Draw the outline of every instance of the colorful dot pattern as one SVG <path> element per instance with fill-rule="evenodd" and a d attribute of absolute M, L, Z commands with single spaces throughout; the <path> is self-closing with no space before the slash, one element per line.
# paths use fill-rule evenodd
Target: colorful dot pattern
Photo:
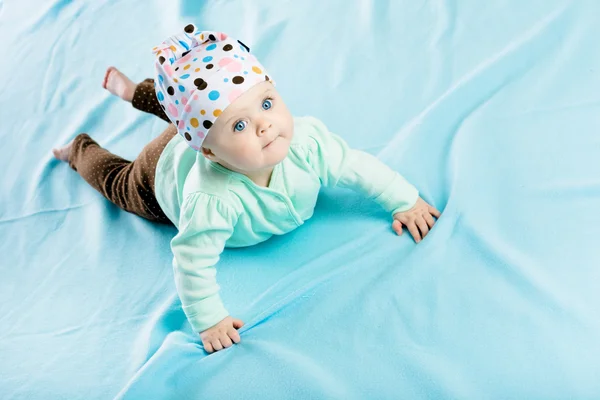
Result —
<path fill-rule="evenodd" d="M 258 83 L 267 80 L 274 84 L 265 69 L 243 43 L 220 32 L 206 31 L 198 31 L 193 24 L 188 24 L 182 32 L 168 38 L 160 45 L 152 49 L 156 57 L 155 67 L 156 71 L 155 88 L 157 98 L 168 117 L 176 126 L 179 133 L 194 150 L 200 150 L 203 142 L 211 127 L 222 112 L 243 93 Z"/>

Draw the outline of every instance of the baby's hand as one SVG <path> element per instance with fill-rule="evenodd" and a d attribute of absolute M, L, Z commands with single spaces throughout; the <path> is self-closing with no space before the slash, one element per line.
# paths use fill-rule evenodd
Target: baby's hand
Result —
<path fill-rule="evenodd" d="M 441 214 L 435 207 L 431 206 L 423 200 L 420 197 L 414 207 L 407 211 L 395 214 L 392 226 L 393 230 L 399 235 L 402 235 L 403 231 L 403 226 L 406 226 L 408 230 L 414 238 L 414 239 L 418 244 L 427 235 L 430 229 L 434 226 L 435 222 L 433 217 L 439 218 Z"/>
<path fill-rule="evenodd" d="M 204 348 L 208 353 L 212 353 L 229 347 L 233 345 L 233 343 L 239 343 L 241 339 L 237 330 L 245 324 L 241 320 L 233 318 L 229 316 L 224 319 L 212 327 L 200 333 Z"/>

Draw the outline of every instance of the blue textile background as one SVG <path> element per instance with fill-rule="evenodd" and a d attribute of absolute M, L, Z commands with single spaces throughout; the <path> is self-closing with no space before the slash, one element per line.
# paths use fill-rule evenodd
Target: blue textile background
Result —
<path fill-rule="evenodd" d="M 2 399 L 219 399 L 488 398 L 555 399 L 600 397 L 600 249 L 600 53 L 598 49 L 600 2 L 559 0 L 303 1 L 138 1 L 0 0 L 0 239 L 0 391 Z M 113 64 L 138 82 L 154 73 L 151 48 L 189 22 L 242 39 L 270 71 L 294 115 L 315 115 L 353 146 L 376 155 L 419 187 L 423 197 L 444 212 L 435 229 L 421 245 L 392 233 L 389 216 L 372 203 L 344 190 L 323 191 L 314 218 L 297 231 L 251 248 L 226 252 L 217 271 L 224 301 L 233 315 L 247 322 L 241 333 L 243 343 L 208 357 L 185 320 L 173 285 L 169 242 L 176 231 L 125 213 L 106 201 L 65 164 L 54 160 L 50 150 L 85 131 L 116 154 L 132 159 L 166 124 L 137 111 L 100 88 L 106 67 Z"/>

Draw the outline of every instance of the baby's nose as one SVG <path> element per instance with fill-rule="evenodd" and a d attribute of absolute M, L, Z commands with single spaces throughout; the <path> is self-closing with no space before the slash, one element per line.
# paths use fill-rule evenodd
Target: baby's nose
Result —
<path fill-rule="evenodd" d="M 259 135 L 264 135 L 272 125 L 270 122 L 265 121 L 265 122 L 260 125 L 259 128 Z"/>

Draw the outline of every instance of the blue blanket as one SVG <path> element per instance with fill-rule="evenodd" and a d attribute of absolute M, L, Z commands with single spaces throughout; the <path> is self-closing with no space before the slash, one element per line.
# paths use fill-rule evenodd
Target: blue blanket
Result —
<path fill-rule="evenodd" d="M 0 171 L 0 391 L 2 399 L 263 399 L 600 398 L 600 249 L 600 54 L 598 50 L 600 2 L 589 0 L 399 1 L 136 1 L 0 0 Z M 240 345 L 208 356 L 185 320 L 173 283 L 169 243 L 176 231 L 116 209 L 66 165 L 53 159 L 51 150 L 85 131 L 114 153 L 131 159 L 167 125 L 157 118 L 137 111 L 100 88 L 106 67 L 115 65 L 138 82 L 154 74 L 151 48 L 189 22 L 243 39 L 270 70 L 294 115 L 315 115 L 354 147 L 373 153 L 416 185 L 425 199 L 444 212 L 440 221 L 422 244 L 392 234 L 390 217 L 373 203 L 345 190 L 324 190 L 313 218 L 298 230 L 255 247 L 226 252 L 217 270 L 224 301 L 233 315 L 245 321 Z"/>

